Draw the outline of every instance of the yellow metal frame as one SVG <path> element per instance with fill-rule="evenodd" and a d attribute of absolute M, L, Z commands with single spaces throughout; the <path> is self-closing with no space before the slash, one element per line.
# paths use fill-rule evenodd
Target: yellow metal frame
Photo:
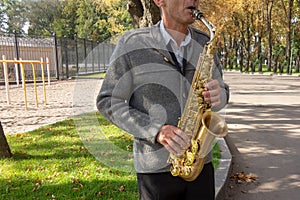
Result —
<path fill-rule="evenodd" d="M 8 79 L 8 72 L 7 63 L 21 64 L 22 84 L 23 85 L 24 95 L 25 109 L 28 110 L 27 96 L 26 87 L 26 81 L 25 68 L 25 64 L 29 64 L 32 66 L 34 82 L 34 86 L 35 98 L 36 107 L 38 107 L 38 98 L 36 80 L 36 71 L 35 64 L 39 64 L 41 65 L 42 73 L 43 90 L 44 96 L 44 104 L 47 104 L 46 93 L 45 79 L 44 72 L 44 66 L 45 64 L 49 65 L 49 61 L 46 58 L 47 62 L 44 62 L 42 57 L 40 61 L 38 60 L 6 60 L 6 58 L 3 54 L 2 59 L 1 61 L 0 59 L 0 63 L 3 63 L 5 80 L 7 99 L 7 103 L 10 104 L 9 82 Z"/>

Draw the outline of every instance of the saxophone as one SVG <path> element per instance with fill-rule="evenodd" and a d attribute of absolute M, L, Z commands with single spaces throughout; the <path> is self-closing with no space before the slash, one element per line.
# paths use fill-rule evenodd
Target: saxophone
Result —
<path fill-rule="evenodd" d="M 178 157 L 176 155 L 170 154 L 168 161 L 171 165 L 170 171 L 173 176 L 178 176 L 187 181 L 192 181 L 196 179 L 201 172 L 203 168 L 207 154 L 211 151 L 213 142 L 216 137 L 223 137 L 227 135 L 228 130 L 226 122 L 216 113 L 211 110 L 211 104 L 205 102 L 202 92 L 206 90 L 205 85 L 208 81 L 212 80 L 212 72 L 214 64 L 214 59 L 212 43 L 215 33 L 215 27 L 208 21 L 204 17 L 202 12 L 198 10 L 191 10 L 197 22 L 200 21 L 207 27 L 210 32 L 210 39 L 205 46 L 203 51 L 200 55 L 192 82 L 187 101 L 182 115 L 178 123 L 178 127 L 186 133 L 186 134 L 191 136 L 191 146 L 186 150 L 182 156 Z"/>

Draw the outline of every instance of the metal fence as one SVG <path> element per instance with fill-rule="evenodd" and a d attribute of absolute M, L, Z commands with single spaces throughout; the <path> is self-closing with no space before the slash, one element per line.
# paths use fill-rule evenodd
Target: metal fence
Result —
<path fill-rule="evenodd" d="M 52 79 L 64 79 L 83 74 L 102 72 L 106 71 L 109 61 L 109 59 L 113 51 L 115 46 L 111 41 L 99 42 L 92 41 L 77 38 L 74 40 L 63 37 L 25 37 L 16 35 L 11 35 L 0 33 L 0 56 L 5 55 L 8 60 L 18 59 L 19 60 L 39 60 L 48 58 L 50 63 L 50 71 L 45 73 L 50 73 Z M 8 64 L 9 72 L 9 78 L 11 82 L 15 81 L 16 72 L 14 64 Z M 28 65 L 25 68 L 26 79 L 29 80 L 32 76 L 32 67 Z M 4 75 L 3 72 L 3 67 L 0 66 L 0 80 L 2 83 Z M 37 68 L 36 72 L 38 78 L 41 74 L 41 70 Z"/>

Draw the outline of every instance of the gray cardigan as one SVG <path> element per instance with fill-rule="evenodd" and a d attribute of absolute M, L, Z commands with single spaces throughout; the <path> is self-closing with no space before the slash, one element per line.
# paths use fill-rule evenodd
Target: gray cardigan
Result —
<path fill-rule="evenodd" d="M 159 30 L 159 23 L 151 27 L 136 30 L 128 32 L 120 38 L 111 59 L 109 67 L 101 89 L 97 98 L 97 108 L 102 115 L 117 126 L 126 131 L 134 136 L 134 165 L 137 173 L 156 173 L 169 171 L 169 165 L 167 161 L 169 154 L 167 150 L 160 144 L 156 140 L 156 136 L 162 126 L 166 124 L 176 126 L 179 118 L 184 108 L 191 81 L 197 64 L 199 55 L 202 52 L 204 44 L 210 39 L 206 34 L 193 28 L 190 28 L 192 41 L 187 48 L 187 63 L 184 74 L 180 73 L 165 45 Z M 227 103 L 228 92 L 225 88 L 219 63 L 216 57 L 213 73 L 213 78 L 218 80 L 222 89 L 221 94 L 221 105 L 213 109 L 216 111 L 222 109 Z M 207 158 L 206 162 L 211 162 L 211 152 Z"/>

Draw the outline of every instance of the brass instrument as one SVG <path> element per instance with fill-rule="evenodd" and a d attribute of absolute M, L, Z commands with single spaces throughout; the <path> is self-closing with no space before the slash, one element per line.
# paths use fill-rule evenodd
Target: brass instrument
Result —
<path fill-rule="evenodd" d="M 197 10 L 191 10 L 197 22 L 200 20 L 207 27 L 210 32 L 210 41 L 205 45 L 203 53 L 200 54 L 199 58 L 189 93 L 189 95 L 182 115 L 178 123 L 178 127 L 184 131 L 187 135 L 191 136 L 191 146 L 186 150 L 182 156 L 178 157 L 176 155 L 170 154 L 168 162 L 171 163 L 171 167 L 170 171 L 173 176 L 178 176 L 187 181 L 194 181 L 202 171 L 207 154 L 211 151 L 213 142 L 216 137 L 224 137 L 228 131 L 226 122 L 216 113 L 211 110 L 211 104 L 205 102 L 202 92 L 206 90 L 205 85 L 208 81 L 212 80 L 212 72 L 214 64 L 214 58 L 212 46 L 212 41 L 215 34 L 215 27 L 208 21 L 204 17 L 201 11 Z"/>

